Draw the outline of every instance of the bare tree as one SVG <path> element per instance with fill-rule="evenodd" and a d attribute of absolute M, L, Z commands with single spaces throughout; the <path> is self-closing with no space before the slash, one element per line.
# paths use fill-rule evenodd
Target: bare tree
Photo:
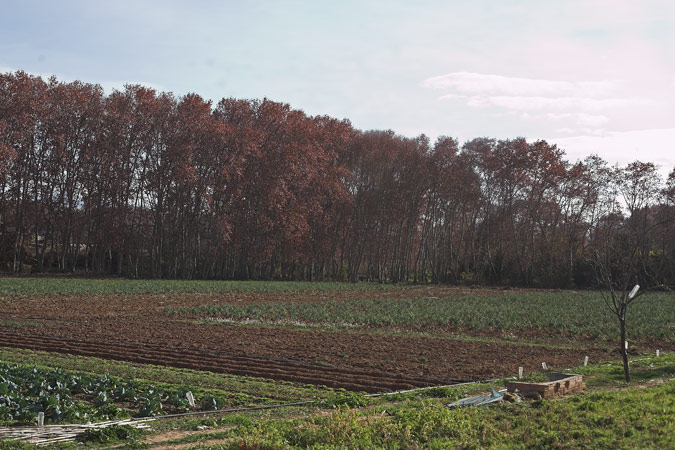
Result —
<path fill-rule="evenodd" d="M 624 374 L 626 382 L 630 382 L 630 374 L 628 356 L 627 325 L 627 314 L 631 304 L 647 291 L 645 290 L 639 291 L 640 286 L 637 284 L 629 291 L 632 280 L 636 279 L 630 275 L 635 273 L 637 261 L 634 250 L 630 255 L 622 255 L 612 259 L 611 251 L 602 256 L 597 253 L 592 263 L 595 269 L 597 278 L 601 286 L 607 288 L 608 292 L 600 291 L 603 299 L 608 308 L 616 317 L 618 321 L 620 334 L 620 351 L 624 368 Z M 618 266 L 625 269 L 617 273 Z"/>
<path fill-rule="evenodd" d="M 594 248 L 590 262 L 594 268 L 597 281 L 601 288 L 605 288 L 608 292 L 602 291 L 603 298 L 608 308 L 617 317 L 620 334 L 620 352 L 623 361 L 625 380 L 630 381 L 627 334 L 627 316 L 630 305 L 649 289 L 666 288 L 657 264 L 652 264 L 652 250 L 655 236 L 670 222 L 654 216 L 651 204 L 655 203 L 659 195 L 660 178 L 654 164 L 636 161 L 621 169 L 617 169 L 612 176 L 617 182 L 607 184 L 608 198 L 614 198 L 620 194 L 629 212 L 629 216 L 624 218 L 618 203 L 612 200 L 610 210 L 596 226 Z M 644 287 L 640 291 L 640 283 Z"/>

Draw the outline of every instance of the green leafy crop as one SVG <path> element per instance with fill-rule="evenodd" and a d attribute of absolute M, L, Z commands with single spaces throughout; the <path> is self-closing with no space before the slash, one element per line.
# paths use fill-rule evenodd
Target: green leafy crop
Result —
<path fill-rule="evenodd" d="M 191 409 L 186 397 L 187 387 L 163 388 L 133 380 L 109 376 L 97 376 L 80 373 L 73 373 L 60 369 L 45 369 L 0 363 L 0 421 L 29 423 L 35 421 L 39 412 L 44 412 L 46 423 L 79 422 L 90 420 L 104 420 L 132 415 L 143 417 L 160 415 L 169 412 L 184 412 Z M 213 410 L 225 403 L 222 399 L 208 395 Z"/>

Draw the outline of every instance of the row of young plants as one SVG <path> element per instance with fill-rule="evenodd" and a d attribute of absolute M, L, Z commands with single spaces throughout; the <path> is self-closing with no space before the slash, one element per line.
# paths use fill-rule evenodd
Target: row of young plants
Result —
<path fill-rule="evenodd" d="M 596 292 L 526 292 L 485 295 L 469 295 L 440 298 L 370 299 L 305 303 L 281 303 L 244 305 L 222 304 L 209 304 L 196 307 L 166 308 L 165 312 L 171 316 L 190 315 L 238 321 L 257 321 L 275 323 L 295 323 L 299 322 L 333 326 L 363 326 L 425 328 L 446 326 L 479 330 L 549 330 L 568 335 L 611 339 L 615 337 L 617 328 L 600 294 Z M 635 338 L 649 338 L 673 340 L 674 335 L 672 325 L 675 321 L 675 297 L 672 293 L 648 294 L 631 306 L 629 314 L 630 324 L 630 335 Z"/>
<path fill-rule="evenodd" d="M 366 283 L 310 282 L 241 281 L 199 280 L 120 279 L 52 278 L 43 277 L 27 278 L 0 278 L 0 296 L 39 295 L 57 294 L 62 295 L 142 294 L 204 293 L 229 293 L 262 292 L 349 291 L 384 290 L 399 289 L 405 286 L 397 286 Z"/>
<path fill-rule="evenodd" d="M 207 393 L 195 399 L 195 405 L 191 406 L 187 395 L 191 388 L 185 386 L 171 387 L 162 387 L 130 379 L 125 379 L 107 375 L 100 376 L 83 373 L 74 373 L 58 368 L 41 368 L 0 362 L 0 422 L 11 423 L 28 423 L 35 422 L 39 412 L 44 412 L 45 423 L 82 422 L 127 417 L 145 417 L 171 413 L 185 412 L 194 409 L 212 410 L 225 407 L 225 400 L 221 397 Z"/>
<path fill-rule="evenodd" d="M 73 373 L 94 373 L 100 376 L 107 374 L 123 379 L 143 380 L 147 384 L 154 384 L 164 386 L 186 386 L 199 387 L 192 391 L 197 397 L 203 390 L 223 399 L 230 406 L 263 405 L 277 403 L 284 403 L 333 396 L 333 389 L 311 385 L 218 373 L 165 366 L 149 365 L 91 357 L 77 356 L 22 349 L 0 348 L 0 361 L 27 366 L 59 367 Z"/>

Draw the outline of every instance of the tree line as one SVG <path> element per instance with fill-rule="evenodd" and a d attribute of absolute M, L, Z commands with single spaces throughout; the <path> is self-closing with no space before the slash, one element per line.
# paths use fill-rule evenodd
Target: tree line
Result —
<path fill-rule="evenodd" d="M 637 161 L 624 167 L 611 166 L 596 155 L 571 164 L 562 150 L 541 140 L 476 138 L 462 144 L 450 137 L 440 137 L 433 145 L 425 135 L 409 139 L 389 131 L 359 131 L 346 120 L 308 115 L 281 102 L 225 98 L 215 105 L 193 93 L 179 97 L 134 84 L 105 96 L 100 86 L 77 81 L 67 82 L 18 73 L 0 74 L 0 270 L 7 272 L 67 272 L 162 278 L 361 280 L 558 287 L 591 286 L 596 282 L 593 257 L 630 231 L 641 234 L 642 273 L 667 284 L 675 282 L 675 229 L 669 221 L 675 214 L 675 169 L 665 181 L 654 164 Z"/>

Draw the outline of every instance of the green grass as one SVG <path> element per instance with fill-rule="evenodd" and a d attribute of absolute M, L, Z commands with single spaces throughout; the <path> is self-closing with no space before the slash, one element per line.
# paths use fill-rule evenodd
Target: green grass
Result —
<path fill-rule="evenodd" d="M 439 388 L 371 399 L 360 409 L 351 404 L 340 405 L 332 414 L 299 417 L 269 416 L 261 415 L 232 417 L 229 422 L 213 423 L 214 428 L 203 434 L 189 436 L 169 443 L 195 444 L 192 448 L 237 449 L 242 447 L 273 450 L 278 449 L 320 448 L 324 449 L 358 448 L 390 449 L 479 448 L 498 449 L 561 448 L 566 449 L 589 448 L 624 449 L 641 448 L 673 448 L 675 420 L 675 355 L 667 354 L 659 358 L 642 356 L 632 363 L 634 383 L 627 385 L 623 381 L 619 362 L 600 362 L 570 369 L 575 373 L 584 373 L 589 387 L 586 392 L 556 400 L 546 400 L 516 404 L 503 403 L 477 408 L 450 410 L 442 406 L 448 402 L 494 388 L 503 388 L 507 380 L 492 383 Z M 224 439 L 221 443 L 209 447 L 203 442 L 210 439 Z M 219 431 L 218 426 L 227 427 Z"/>
<path fill-rule="evenodd" d="M 560 401 L 544 401 L 516 404 L 499 404 L 487 407 L 451 410 L 434 401 L 414 401 L 367 410 L 341 409 L 328 416 L 293 421 L 265 422 L 241 431 L 241 436 L 225 447 L 235 449 L 242 445 L 252 448 L 277 449 L 314 448 L 371 448 L 394 449 L 427 448 L 431 449 L 452 448 L 609 448 L 672 448 L 675 444 L 675 381 L 658 386 L 642 389 L 583 394 Z"/>
<path fill-rule="evenodd" d="M 673 448 L 675 419 L 675 355 L 669 353 L 660 357 L 640 357 L 632 363 L 634 383 L 627 385 L 623 382 L 619 363 L 600 362 L 570 369 L 575 373 L 584 373 L 589 387 L 586 392 L 556 400 L 545 400 L 515 404 L 503 403 L 477 408 L 450 410 L 442 406 L 456 399 L 503 387 L 507 380 L 491 383 L 438 388 L 370 399 L 363 403 L 358 396 L 340 405 L 329 415 L 322 414 L 316 409 L 258 412 L 189 420 L 178 425 L 169 421 L 161 425 L 162 429 L 194 429 L 198 426 L 209 426 L 205 432 L 162 443 L 192 445 L 188 448 L 237 449 L 241 448 L 278 449 L 320 448 L 325 449 L 360 448 L 387 449 L 482 448 L 497 449 L 561 448 L 566 449 L 589 448 L 624 449 L 641 448 Z M 216 445 L 207 445 L 206 440 L 222 440 Z"/>
<path fill-rule="evenodd" d="M 104 428 L 86 430 L 79 439 L 84 442 L 101 444 L 112 443 L 117 443 L 121 441 L 136 440 L 144 433 L 140 430 L 128 425 L 114 425 Z"/>
<path fill-rule="evenodd" d="M 12 440 L 10 441 L 0 441 L 0 450 L 32 450 L 36 447 L 32 445 L 25 442 L 20 441 L 16 440 Z"/>
<path fill-rule="evenodd" d="M 419 329 L 448 326 L 462 329 L 485 330 L 491 329 L 516 331 L 533 329 L 542 330 L 552 330 L 563 334 L 595 338 L 599 337 L 614 339 L 619 331 L 616 322 L 598 292 L 527 292 L 523 293 L 495 293 L 489 296 L 462 295 L 437 299 L 427 298 L 401 299 L 369 299 L 307 303 L 284 303 L 243 305 L 221 304 L 209 304 L 196 307 L 166 308 L 166 312 L 171 315 L 194 314 L 205 317 L 239 321 L 248 319 L 268 323 L 307 323 L 328 326 L 348 326 L 403 327 Z M 653 338 L 673 341 L 675 334 L 675 294 L 650 294 L 642 297 L 631 306 L 628 315 L 628 333 L 631 338 Z"/>
<path fill-rule="evenodd" d="M 397 286 L 368 283 L 304 282 L 236 281 L 190 280 L 143 280 L 119 279 L 38 278 L 0 278 L 0 297 L 27 295 L 47 295 L 51 294 L 64 295 L 136 294 L 206 293 L 243 292 L 296 292 L 317 291 L 384 290 L 399 289 L 403 286 Z"/>
<path fill-rule="evenodd" d="M 648 383 L 652 380 L 662 378 L 675 378 L 675 353 L 669 352 L 657 358 L 653 355 L 649 356 L 642 356 L 630 357 L 629 362 L 631 378 L 633 384 L 641 384 Z M 623 365 L 618 356 L 616 360 L 593 364 L 571 368 L 571 372 L 583 375 L 587 377 L 587 385 L 591 388 L 613 388 L 626 386 Z"/>

